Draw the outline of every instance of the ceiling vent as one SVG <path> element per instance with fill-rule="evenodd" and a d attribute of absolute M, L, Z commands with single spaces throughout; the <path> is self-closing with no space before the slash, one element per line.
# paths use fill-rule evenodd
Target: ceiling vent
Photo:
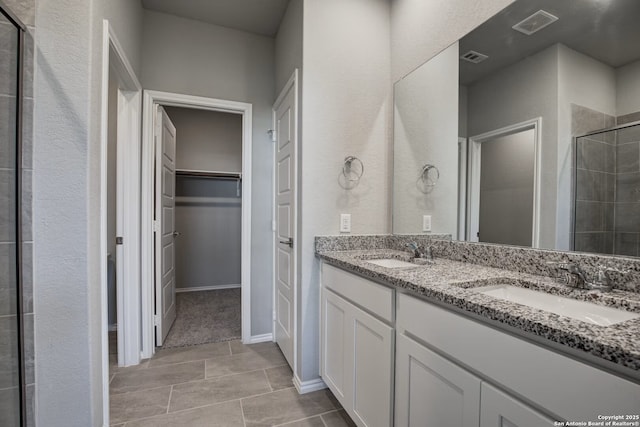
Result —
<path fill-rule="evenodd" d="M 489 57 L 488 56 L 472 50 L 464 54 L 460 57 L 461 59 L 472 63 L 477 64 L 487 59 Z"/>
<path fill-rule="evenodd" d="M 539 10 L 539 11 L 530 16 L 518 23 L 511 28 L 522 33 L 526 35 L 531 35 L 537 32 L 558 20 L 559 18 L 543 10 Z"/>

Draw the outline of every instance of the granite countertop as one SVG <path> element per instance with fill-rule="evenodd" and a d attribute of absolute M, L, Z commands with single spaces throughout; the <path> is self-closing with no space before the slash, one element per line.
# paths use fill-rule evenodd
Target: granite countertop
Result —
<path fill-rule="evenodd" d="M 365 260 L 383 258 L 395 258 L 408 261 L 411 257 L 410 252 L 385 249 L 372 250 L 320 251 L 316 254 L 327 263 L 381 283 L 398 288 L 407 293 L 412 294 L 462 310 L 494 322 L 516 328 L 520 331 L 577 350 L 581 351 L 634 371 L 640 370 L 640 318 L 629 320 L 609 326 L 600 326 L 485 295 L 473 290 L 477 287 L 494 284 L 498 279 L 501 284 L 506 283 L 634 312 L 640 313 L 640 294 L 623 290 L 615 290 L 605 293 L 575 289 L 560 283 L 556 279 L 436 257 L 434 263 L 424 266 L 393 268 L 380 267 Z M 638 378 L 638 371 L 631 375 Z"/>

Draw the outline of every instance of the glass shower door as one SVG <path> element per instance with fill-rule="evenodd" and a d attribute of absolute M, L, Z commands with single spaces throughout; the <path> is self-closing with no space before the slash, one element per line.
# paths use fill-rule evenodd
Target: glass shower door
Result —
<path fill-rule="evenodd" d="M 20 76 L 21 72 L 20 61 L 21 29 L 0 6 L 0 426 L 12 427 L 22 425 L 22 406 L 23 396 L 21 336 L 21 300 L 19 266 L 19 203 L 18 199 L 20 164 L 20 125 L 21 101 Z"/>

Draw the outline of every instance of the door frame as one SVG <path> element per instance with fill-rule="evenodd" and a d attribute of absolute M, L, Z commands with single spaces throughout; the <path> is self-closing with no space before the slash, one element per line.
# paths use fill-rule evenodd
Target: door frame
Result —
<path fill-rule="evenodd" d="M 532 225 L 532 248 L 540 248 L 540 212 L 541 168 L 541 151 L 542 117 L 532 119 L 504 127 L 478 135 L 469 138 L 469 182 L 467 220 L 467 241 L 478 242 L 479 218 L 481 163 L 481 144 L 493 139 L 532 129 L 534 130 L 534 168 L 533 191 L 534 195 Z"/>
<path fill-rule="evenodd" d="M 142 192 L 141 196 L 142 216 L 141 220 L 142 232 L 142 273 L 141 277 L 142 289 L 141 311 L 142 315 L 142 358 L 150 358 L 155 351 L 154 300 L 155 287 L 154 278 L 154 247 L 153 243 L 154 223 L 153 217 L 154 207 L 154 162 L 155 158 L 154 129 L 154 118 L 159 105 L 214 111 L 243 115 L 242 136 L 242 203 L 241 236 L 241 298 L 242 340 L 245 344 L 251 341 L 251 197 L 252 161 L 252 104 L 248 103 L 152 90 L 144 90 L 143 95 L 142 158 Z"/>
<path fill-rule="evenodd" d="M 108 114 L 109 74 L 112 69 L 123 88 L 118 89 L 118 119 L 117 142 L 120 147 L 125 143 L 123 155 L 118 158 L 116 167 L 121 179 L 134 185 L 123 185 L 121 190 L 117 189 L 117 199 L 121 201 L 117 207 L 117 214 L 122 222 L 121 231 L 126 243 L 122 247 L 122 263 L 117 268 L 122 279 L 117 284 L 118 341 L 119 357 L 118 364 L 126 366 L 140 363 L 140 238 L 140 206 L 138 202 L 140 194 L 140 167 L 140 144 L 142 88 L 129 61 L 108 20 L 103 20 L 102 45 L 100 144 L 100 234 L 99 241 L 100 263 L 102 370 L 103 418 L 105 426 L 109 424 L 109 381 L 108 296 L 107 261 L 108 245 L 107 226 L 108 218 L 107 199 Z"/>

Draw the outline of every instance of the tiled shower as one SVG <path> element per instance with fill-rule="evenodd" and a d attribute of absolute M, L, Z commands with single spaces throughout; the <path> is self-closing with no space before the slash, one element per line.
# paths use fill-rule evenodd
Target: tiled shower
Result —
<path fill-rule="evenodd" d="M 637 219 L 640 215 L 640 122 L 640 112 L 615 118 L 586 108 L 574 105 L 572 109 L 573 121 L 573 133 L 576 137 L 575 183 L 574 250 L 619 255 L 640 256 L 640 228 Z M 588 122 L 594 129 L 611 128 L 603 131 L 590 130 Z"/>

